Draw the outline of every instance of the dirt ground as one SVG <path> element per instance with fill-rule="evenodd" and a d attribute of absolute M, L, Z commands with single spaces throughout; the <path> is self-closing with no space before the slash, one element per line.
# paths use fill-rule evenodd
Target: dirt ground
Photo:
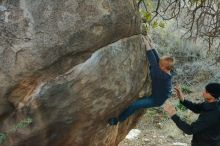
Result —
<path fill-rule="evenodd" d="M 156 109 L 149 109 L 140 121 L 135 129 L 141 130 L 140 131 L 140 133 L 136 138 L 132 139 L 126 138 L 118 145 L 121 146 L 190 146 L 191 136 L 186 135 L 177 128 L 173 121 L 164 116 L 164 113 Z"/>
<path fill-rule="evenodd" d="M 141 119 L 135 128 L 135 130 L 130 131 L 130 132 L 126 138 L 118 145 L 120 146 L 190 146 L 192 136 L 187 135 L 182 132 L 182 131 L 178 129 L 174 122 L 169 118 L 162 108 L 150 108 L 152 109 L 147 109 L 145 114 Z M 177 110 L 177 114 L 183 119 L 190 123 L 197 119 L 198 115 L 195 114 L 188 110 L 183 107 L 179 106 L 179 102 L 178 101 L 174 99 L 170 101 L 175 105 Z M 135 137 L 136 136 L 131 137 L 132 131 L 136 131 L 132 133 L 138 132 L 139 134 Z M 198 94 L 194 94 L 196 95 L 191 95 L 190 98 L 194 96 L 198 97 Z M 131 136 L 130 138 L 128 137 Z"/>

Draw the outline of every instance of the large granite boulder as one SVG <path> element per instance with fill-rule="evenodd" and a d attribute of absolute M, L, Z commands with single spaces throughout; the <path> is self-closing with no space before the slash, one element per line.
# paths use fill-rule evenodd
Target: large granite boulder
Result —
<path fill-rule="evenodd" d="M 6 146 L 113 146 L 118 144 L 135 124 L 140 116 L 138 113 L 125 122 L 117 126 L 112 127 L 107 125 L 107 121 L 109 117 L 115 116 L 131 102 L 137 98 L 141 90 L 150 91 L 149 87 L 150 83 L 148 75 L 148 66 L 146 60 L 145 52 L 140 33 L 140 20 L 135 0 L 43 0 L 39 1 L 33 0 L 1 0 L 0 5 L 0 107 L 0 142 Z M 26 119 L 30 119 L 28 124 L 23 121 Z"/>

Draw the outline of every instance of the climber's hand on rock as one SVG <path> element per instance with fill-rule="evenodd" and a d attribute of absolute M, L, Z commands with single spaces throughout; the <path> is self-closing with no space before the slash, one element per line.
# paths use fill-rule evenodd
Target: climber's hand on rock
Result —
<path fill-rule="evenodd" d="M 179 100 L 184 101 L 184 99 L 185 99 L 181 89 L 180 85 L 178 85 L 174 88 L 176 92 L 176 96 L 177 96 Z"/>
<path fill-rule="evenodd" d="M 150 44 L 151 49 L 152 48 L 156 48 L 155 47 L 154 43 L 151 37 L 149 36 L 148 35 L 148 40 Z"/>
<path fill-rule="evenodd" d="M 174 106 L 169 102 L 166 102 L 163 107 L 166 112 L 167 112 L 170 117 L 174 116 L 176 114 L 176 110 Z"/>
<path fill-rule="evenodd" d="M 150 45 L 150 43 L 146 37 L 147 36 L 143 36 L 142 39 L 144 43 L 146 51 L 147 50 L 148 50 L 152 49 Z"/>

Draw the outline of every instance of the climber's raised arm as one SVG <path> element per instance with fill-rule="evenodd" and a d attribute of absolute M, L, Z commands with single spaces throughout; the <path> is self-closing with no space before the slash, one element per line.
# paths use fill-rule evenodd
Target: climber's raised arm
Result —
<path fill-rule="evenodd" d="M 153 52 L 153 49 L 148 50 L 146 51 L 146 55 L 151 67 L 158 66 L 158 63 L 156 58 Z"/>
<path fill-rule="evenodd" d="M 160 58 L 156 49 L 155 48 L 154 42 L 153 41 L 150 36 L 147 36 L 146 39 L 148 40 L 150 47 L 152 50 L 158 63 L 159 63 Z"/>
<path fill-rule="evenodd" d="M 155 48 L 152 49 L 152 50 L 157 61 L 158 64 L 160 59 L 158 54 Z"/>
<path fill-rule="evenodd" d="M 149 62 L 152 67 L 154 66 L 158 66 L 158 65 L 159 59 L 158 61 L 159 58 L 157 53 L 155 49 L 151 47 L 149 40 L 148 41 L 146 37 L 143 37 L 143 39 L 146 51 L 146 57 L 147 57 Z"/>

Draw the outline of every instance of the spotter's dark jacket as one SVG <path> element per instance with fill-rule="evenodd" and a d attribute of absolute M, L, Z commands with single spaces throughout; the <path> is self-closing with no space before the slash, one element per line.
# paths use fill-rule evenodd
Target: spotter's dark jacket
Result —
<path fill-rule="evenodd" d="M 191 135 L 192 133 L 193 137 L 192 142 L 192 146 L 220 146 L 220 102 L 216 101 L 211 103 L 205 102 L 198 104 L 196 104 L 186 100 L 182 101 L 184 102 L 181 102 L 185 107 L 196 113 L 200 114 L 197 120 L 191 124 L 191 125 L 182 120 L 176 115 L 172 116 L 172 119 L 181 130 L 185 133 Z"/>

